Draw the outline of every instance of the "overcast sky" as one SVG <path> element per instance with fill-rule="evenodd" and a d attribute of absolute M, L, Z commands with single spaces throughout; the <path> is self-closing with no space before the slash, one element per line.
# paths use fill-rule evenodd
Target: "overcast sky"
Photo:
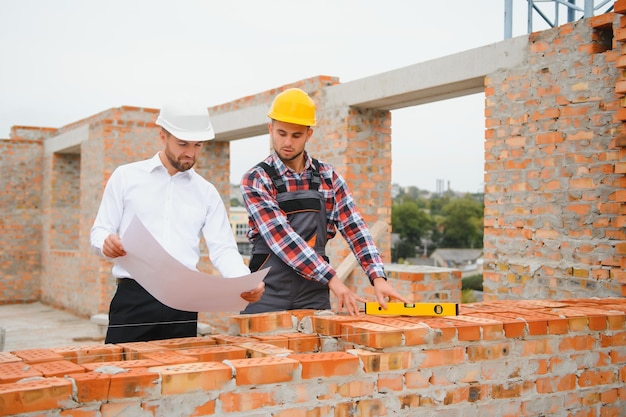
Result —
<path fill-rule="evenodd" d="M 337 76 L 343 83 L 504 40 L 504 0 L 442 0 L 438 1 L 396 0 L 323 0 L 309 1 L 285 0 L 106 0 L 0 0 L 0 138 L 8 138 L 11 126 L 22 125 L 58 128 L 114 107 L 125 105 L 157 108 L 170 97 L 181 94 L 201 96 L 208 106 L 217 105 L 303 79 L 320 75 Z M 484 95 L 478 95 L 392 111 L 392 181 L 403 186 L 411 185 L 434 191 L 437 179 L 441 179 L 455 191 L 483 191 Z M 237 141 L 232 144 L 231 182 L 238 183 L 244 171 L 269 152 L 266 136 Z M 513 37 L 526 33 L 526 0 L 514 0 Z"/>

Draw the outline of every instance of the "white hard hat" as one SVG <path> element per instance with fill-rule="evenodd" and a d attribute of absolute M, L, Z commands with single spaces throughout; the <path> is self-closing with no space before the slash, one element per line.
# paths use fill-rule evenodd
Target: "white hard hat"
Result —
<path fill-rule="evenodd" d="M 167 103 L 162 107 L 156 123 L 178 139 L 186 141 L 208 141 L 214 139 L 215 135 L 211 124 L 207 107 L 187 102 Z"/>

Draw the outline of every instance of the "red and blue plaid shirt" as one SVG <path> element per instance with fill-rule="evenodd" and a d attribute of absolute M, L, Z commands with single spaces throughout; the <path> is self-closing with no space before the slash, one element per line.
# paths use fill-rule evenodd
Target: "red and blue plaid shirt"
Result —
<path fill-rule="evenodd" d="M 270 248 L 280 259 L 306 278 L 326 283 L 336 275 L 334 269 L 317 254 L 300 235 L 294 231 L 287 220 L 285 213 L 280 209 L 276 197 L 277 191 L 268 175 L 261 167 L 255 166 L 244 174 L 241 183 L 241 189 L 245 206 L 248 212 L 250 229 L 247 236 L 252 241 L 259 236 L 265 240 Z M 321 185 L 319 189 L 325 198 L 327 217 L 327 240 L 332 239 L 338 230 L 346 240 L 361 266 L 371 281 L 378 277 L 385 277 L 382 259 L 374 243 L 368 228 L 356 208 L 351 194 L 344 179 L 328 164 L 320 162 Z M 278 175 L 282 177 L 288 191 L 303 190 L 309 189 L 309 182 L 313 168 L 311 157 L 305 152 L 305 170 L 300 174 L 286 167 L 274 152 L 273 153 L 263 161 L 274 167 Z"/>

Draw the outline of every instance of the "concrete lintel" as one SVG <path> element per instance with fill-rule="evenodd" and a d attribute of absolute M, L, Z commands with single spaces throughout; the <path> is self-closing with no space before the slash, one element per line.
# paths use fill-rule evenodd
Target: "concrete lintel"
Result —
<path fill-rule="evenodd" d="M 268 105 L 254 105 L 256 106 L 247 107 L 231 111 L 221 113 L 217 112 L 211 112 L 211 121 L 214 128 L 217 141 L 229 141 L 262 135 L 267 133 L 267 124 L 269 120 L 267 116 Z"/>
<path fill-rule="evenodd" d="M 80 154 L 80 144 L 89 138 L 89 131 L 90 127 L 88 123 L 79 127 L 49 138 L 44 141 L 44 154 L 49 155 L 55 153 L 73 153 Z"/>
<path fill-rule="evenodd" d="M 385 110 L 391 110 L 482 92 L 484 88 L 484 77 L 501 69 L 517 67 L 527 61 L 528 45 L 528 35 L 522 36 L 402 68 L 357 80 L 325 88 L 328 105 L 332 107 L 346 106 Z"/>

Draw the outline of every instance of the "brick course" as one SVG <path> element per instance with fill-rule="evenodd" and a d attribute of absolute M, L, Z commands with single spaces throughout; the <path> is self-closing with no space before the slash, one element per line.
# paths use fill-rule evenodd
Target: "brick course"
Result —
<path fill-rule="evenodd" d="M 0 358 L 0 416 L 28 413 L 32 415 L 113 415 L 117 412 L 155 416 L 230 415 L 287 416 L 367 415 L 371 416 L 452 413 L 456 415 L 623 415 L 626 403 L 626 298 L 496 301 L 463 305 L 461 315 L 442 317 L 398 317 L 322 315 L 314 311 L 282 312 L 231 317 L 232 334 L 125 344 L 13 351 Z M 288 344 L 289 348 L 263 342 L 279 336 L 286 338 L 332 339 L 333 343 Z M 506 323 L 521 323 L 519 332 L 506 333 Z M 238 332 L 243 319 L 256 334 Z M 302 321 L 316 322 L 309 331 Z"/>

